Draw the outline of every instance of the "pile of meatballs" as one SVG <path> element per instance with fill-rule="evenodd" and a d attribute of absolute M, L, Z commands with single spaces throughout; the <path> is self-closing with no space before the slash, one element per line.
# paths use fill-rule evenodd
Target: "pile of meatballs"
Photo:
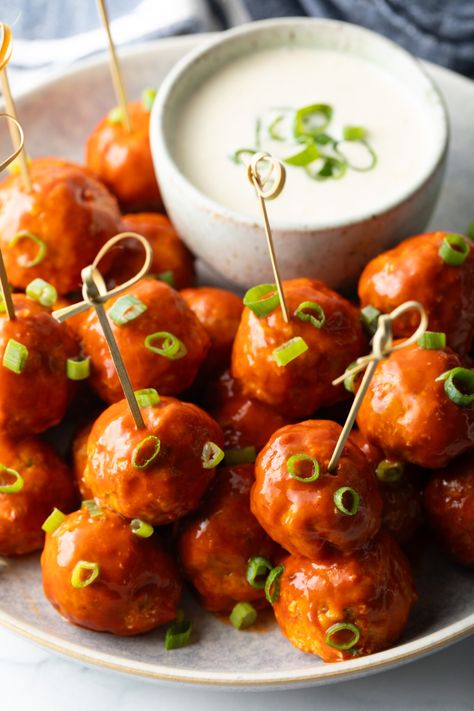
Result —
<path fill-rule="evenodd" d="M 417 597 L 410 563 L 403 550 L 423 528 L 431 527 L 444 550 L 460 565 L 474 566 L 474 387 L 470 356 L 474 330 L 474 246 L 468 237 L 438 232 L 413 237 L 369 262 L 360 278 L 357 306 L 319 281 L 302 277 L 282 283 L 290 319 L 286 324 L 277 299 L 260 309 L 258 299 L 246 307 L 237 295 L 222 289 L 194 286 L 194 260 L 162 209 L 148 145 L 149 107 L 138 101 L 130 106 L 132 129 L 129 133 L 111 111 L 87 139 L 86 168 L 54 157 L 31 160 L 32 191 L 26 191 L 18 174 L 0 183 L 0 244 L 13 292 L 15 320 L 0 312 L 0 555 L 17 557 L 40 549 L 44 594 L 63 617 L 82 628 L 132 636 L 171 622 L 170 649 L 194 640 L 180 609 L 183 582 L 188 583 L 206 610 L 229 616 L 237 629 L 251 628 L 263 608 L 272 608 L 283 634 L 299 649 L 332 662 L 374 653 L 399 639 Z M 105 306 L 140 406 L 146 428 L 138 429 L 127 404 L 94 308 L 59 324 L 51 311 L 78 300 L 82 272 L 109 238 L 127 229 L 147 237 L 155 253 L 150 274 Z M 334 471 L 327 469 L 360 376 L 335 387 L 331 382 L 368 351 L 378 317 L 408 300 L 420 301 L 428 312 L 430 337 L 387 356 L 379 363 L 349 439 Z M 122 283 L 139 271 L 144 255 L 132 238 L 108 255 L 101 268 L 109 287 Z M 75 422 L 75 435 L 64 458 L 49 444 L 51 427 Z M 394 322 L 394 337 L 404 339 L 415 331 L 417 317 L 407 313 Z M 302 339 L 307 349 L 283 363 L 275 350 Z M 13 342 L 23 347 L 21 367 L 11 368 L 7 352 Z M 74 378 L 69 362 L 88 362 L 87 379 Z M 30 288 L 36 279 L 58 297 L 44 301 L 44 289 Z"/>

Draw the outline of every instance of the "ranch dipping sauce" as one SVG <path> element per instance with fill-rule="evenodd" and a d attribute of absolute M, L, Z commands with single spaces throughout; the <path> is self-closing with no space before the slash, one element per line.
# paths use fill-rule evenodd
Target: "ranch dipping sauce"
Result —
<path fill-rule="evenodd" d="M 354 154 L 356 167 L 366 166 L 375 154 L 375 166 L 363 171 L 347 168 L 342 176 L 321 180 L 309 176 L 305 167 L 285 164 L 287 175 L 286 185 L 281 195 L 268 205 L 272 225 L 299 226 L 310 225 L 321 226 L 347 222 L 378 212 L 410 190 L 426 172 L 433 150 L 433 133 L 422 101 L 400 81 L 375 63 L 340 51 L 296 46 L 261 50 L 248 54 L 220 67 L 192 93 L 182 107 L 174 134 L 172 152 L 183 174 L 202 192 L 215 201 L 241 214 L 259 219 L 258 204 L 243 165 L 231 159 L 238 149 L 261 149 L 284 159 L 302 150 L 305 145 L 272 139 L 267 129 L 280 112 L 286 115 L 275 127 L 278 137 L 293 125 L 290 111 L 314 104 L 328 104 L 332 110 L 331 122 L 322 130 L 338 142 L 342 140 L 345 126 L 364 128 L 365 139 L 373 154 L 368 153 L 365 147 L 345 141 L 339 145 L 351 162 Z M 321 151 L 337 157 L 329 146 L 320 145 Z M 256 128 L 260 120 L 260 146 L 256 145 Z M 321 167 L 321 162 L 307 165 L 308 170 Z"/>

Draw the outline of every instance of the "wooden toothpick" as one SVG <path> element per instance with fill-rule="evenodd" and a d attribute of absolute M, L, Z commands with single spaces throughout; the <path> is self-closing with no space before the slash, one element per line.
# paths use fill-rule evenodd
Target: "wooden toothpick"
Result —
<path fill-rule="evenodd" d="M 107 36 L 109 51 L 110 68 L 114 87 L 118 103 L 120 107 L 123 117 L 123 122 L 126 128 L 130 133 L 132 126 L 128 106 L 126 92 L 120 65 L 110 29 L 110 24 L 105 0 L 98 0 L 98 7 L 102 22 Z"/>
<path fill-rule="evenodd" d="M 279 160 L 267 153 L 261 152 L 257 152 L 252 157 L 248 166 L 248 178 L 255 189 L 262 215 L 267 244 L 280 303 L 283 317 L 285 324 L 289 322 L 288 311 L 283 290 L 276 257 L 271 229 L 265 204 L 265 200 L 275 199 L 281 192 L 284 186 L 286 175 L 284 166 Z M 266 165 L 270 168 L 265 180 L 263 180 L 259 169 Z M 271 176 L 271 184 L 265 189 L 265 185 L 268 181 Z"/>
<path fill-rule="evenodd" d="M 11 57 L 12 49 L 12 34 L 8 25 L 0 22 L 0 81 L 4 100 L 7 113 L 16 121 L 9 123 L 10 135 L 13 148 L 17 153 L 20 171 L 25 190 L 30 192 L 32 187 L 26 153 L 24 147 L 24 140 L 18 122 L 15 104 L 11 92 L 6 67 Z"/>
<path fill-rule="evenodd" d="M 328 465 L 328 472 L 334 471 L 337 467 L 341 454 L 348 439 L 365 395 L 367 391 L 379 361 L 385 358 L 391 353 L 416 343 L 425 332 L 428 325 L 428 317 L 424 308 L 421 304 L 415 301 L 406 301 L 388 315 L 381 315 L 378 320 L 377 329 L 372 340 L 372 353 L 357 360 L 354 366 L 347 369 L 345 373 L 331 383 L 338 386 L 347 377 L 355 374 L 365 369 L 365 373 L 354 400 Z M 420 315 L 420 322 L 415 332 L 407 339 L 393 346 L 392 327 L 392 322 L 408 310 L 417 310 Z"/>
<path fill-rule="evenodd" d="M 148 272 L 151 265 L 153 254 L 152 248 L 145 238 L 135 232 L 125 232 L 117 235 L 109 240 L 101 249 L 92 264 L 82 270 L 81 274 L 83 281 L 82 291 L 84 300 L 76 304 L 54 311 L 52 315 L 57 321 L 61 322 L 92 307 L 95 309 L 101 327 L 109 349 L 125 396 L 138 430 L 146 427 L 124 362 L 113 333 L 104 305 L 108 299 L 119 294 L 140 280 Z M 109 291 L 107 289 L 103 278 L 98 268 L 99 262 L 116 243 L 131 237 L 137 239 L 145 249 L 145 260 L 141 269 L 133 278 Z"/>

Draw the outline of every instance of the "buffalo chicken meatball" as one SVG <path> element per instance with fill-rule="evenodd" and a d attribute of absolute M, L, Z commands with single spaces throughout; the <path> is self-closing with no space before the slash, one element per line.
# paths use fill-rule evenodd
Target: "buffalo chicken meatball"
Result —
<path fill-rule="evenodd" d="M 22 294 L 13 294 L 13 300 L 16 318 L 10 321 L 4 313 L 0 315 L 0 431 L 16 436 L 39 433 L 59 423 L 63 417 L 74 393 L 74 386 L 67 376 L 67 360 L 78 355 L 79 348 L 66 326 L 58 324 L 46 308 Z"/>
<path fill-rule="evenodd" d="M 217 375 L 229 366 L 232 347 L 239 324 L 243 307 L 242 300 L 235 294 L 227 290 L 210 287 L 187 288 L 181 291 L 181 295 L 195 314 L 208 334 L 211 342 L 211 347 L 202 368 L 204 376 Z"/>
<path fill-rule="evenodd" d="M 114 512 L 105 509 L 90 511 L 86 507 L 68 516 L 52 533 L 47 535 L 42 558 L 43 586 L 46 597 L 62 616 L 72 623 L 93 630 L 110 632 L 117 635 L 132 635 L 146 632 L 174 619 L 181 594 L 181 586 L 176 566 L 155 535 L 145 538 L 135 534 L 130 523 Z"/>
<path fill-rule="evenodd" d="M 317 558 L 328 546 L 343 551 L 351 551 L 366 544 L 380 529 L 382 504 L 375 476 L 362 452 L 351 441 L 347 442 L 334 472 L 329 473 L 327 468 L 341 431 L 340 425 L 330 421 L 308 421 L 284 427 L 276 432 L 258 456 L 256 463 L 256 480 L 251 497 L 252 512 L 269 535 L 291 553 Z"/>
<path fill-rule="evenodd" d="M 71 473 L 49 444 L 35 437 L 14 440 L 4 435 L 0 435 L 0 555 L 20 555 L 29 553 L 42 547 L 44 539 L 42 524 L 55 507 L 67 512 L 73 508 L 75 503 L 75 491 Z"/>
<path fill-rule="evenodd" d="M 56 158 L 44 158 L 32 161 L 30 168 L 32 187 L 31 193 L 26 191 L 19 175 L 9 176 L 0 186 L 0 244 L 9 280 L 15 287 L 24 288 L 35 278 L 41 278 L 50 283 L 62 294 L 78 289 L 81 284 L 81 270 L 92 262 L 100 248 L 107 240 L 120 231 L 121 218 L 115 198 L 109 192 L 89 171 L 82 167 Z"/>
<path fill-rule="evenodd" d="M 474 247 L 468 238 L 439 231 L 432 233 L 419 235 L 406 240 L 393 249 L 376 256 L 365 268 L 359 282 L 359 295 L 362 306 L 371 305 L 384 313 L 388 313 L 407 300 L 415 300 L 421 303 L 427 311 L 430 330 L 446 333 L 448 346 L 462 354 L 469 352 L 474 334 Z M 418 315 L 414 312 L 409 312 L 396 320 L 393 325 L 394 335 L 401 338 L 411 335 L 417 326 Z"/>
<path fill-rule="evenodd" d="M 149 272 L 153 275 L 162 280 L 166 281 L 176 289 L 182 289 L 192 285 L 194 278 L 194 258 L 180 238 L 167 216 L 159 213 L 136 213 L 122 216 L 122 230 L 136 232 L 147 239 L 153 250 L 153 259 Z M 121 241 L 114 249 L 114 256 L 111 267 L 106 274 L 108 283 L 114 285 L 122 283 L 133 277 L 142 267 L 144 258 L 142 246 L 134 239 Z"/>
<path fill-rule="evenodd" d="M 307 279 L 295 279 L 282 282 L 290 319 L 286 325 L 279 305 L 267 315 L 258 316 L 249 308 L 245 308 L 234 344 L 232 359 L 232 375 L 241 382 L 245 394 L 268 404 L 290 419 L 297 419 L 309 416 L 318 408 L 336 403 L 348 396 L 343 386 L 334 387 L 331 381 L 342 374 L 346 367 L 365 351 L 366 344 L 357 310 L 346 300 L 319 281 Z M 286 364 L 282 364 L 281 355 L 286 360 L 286 350 L 282 355 L 281 350 L 296 345 L 303 346 L 306 350 Z"/>
<path fill-rule="evenodd" d="M 388 459 L 407 462 L 428 468 L 439 468 L 447 465 L 450 460 L 472 447 L 474 442 L 474 410 L 473 397 L 462 394 L 467 382 L 474 377 L 474 373 L 461 367 L 460 358 L 451 349 L 430 349 L 412 345 L 392 353 L 389 357 L 379 362 L 357 416 L 357 423 L 363 436 L 383 450 Z"/>
<path fill-rule="evenodd" d="M 197 318 L 177 292 L 166 284 L 151 278 L 145 278 L 119 296 L 109 301 L 106 308 L 114 335 L 124 360 L 131 381 L 135 389 L 154 387 L 162 394 L 177 395 L 191 385 L 209 348 L 209 338 Z M 74 326 L 81 341 L 84 352 L 91 360 L 91 370 L 90 383 L 100 397 L 109 404 L 123 398 L 123 393 L 106 340 L 94 310 L 90 309 L 85 315 L 76 320 Z"/>
<path fill-rule="evenodd" d="M 86 489 L 114 510 L 129 518 L 139 518 L 152 525 L 160 525 L 172 522 L 196 509 L 215 472 L 215 465 L 223 443 L 223 434 L 216 422 L 197 406 L 170 398 L 162 398 L 155 404 L 141 409 L 146 428 L 137 430 L 126 400 L 121 401 L 111 406 L 98 417 L 89 436 L 87 445 L 88 459 L 83 479 Z"/>
<path fill-rule="evenodd" d="M 252 587 L 247 580 L 248 563 L 251 558 L 262 557 L 271 562 L 282 553 L 279 546 L 269 538 L 250 511 L 249 499 L 251 486 L 254 482 L 254 466 L 249 464 L 219 469 L 200 510 L 182 525 L 179 538 L 179 555 L 185 574 L 197 590 L 205 608 L 214 612 L 230 612 L 237 601 L 243 601 L 264 604 L 265 598 L 263 586 Z"/>
<path fill-rule="evenodd" d="M 278 624 L 289 641 L 300 650 L 320 656 L 325 662 L 335 662 L 373 653 L 387 648 L 397 640 L 406 626 L 410 610 L 417 598 L 412 576 L 408 562 L 396 543 L 388 534 L 382 533 L 365 547 L 351 553 L 335 553 L 326 557 L 313 560 L 298 556 L 290 556 L 283 561 L 283 571 L 279 580 L 279 595 L 273 606 Z"/>
<path fill-rule="evenodd" d="M 447 468 L 435 473 L 424 490 L 424 506 L 429 521 L 433 529 L 448 552 L 457 562 L 469 566 L 474 566 L 474 464 L 471 456 L 468 455 L 453 463 Z"/>
<path fill-rule="evenodd" d="M 149 141 L 149 128 L 150 112 L 141 102 L 133 102 L 128 104 L 132 130 L 129 131 L 115 109 L 102 119 L 88 138 L 86 149 L 86 163 L 89 169 L 93 171 L 116 196 L 124 211 L 157 210 L 163 208 L 154 170 Z"/>

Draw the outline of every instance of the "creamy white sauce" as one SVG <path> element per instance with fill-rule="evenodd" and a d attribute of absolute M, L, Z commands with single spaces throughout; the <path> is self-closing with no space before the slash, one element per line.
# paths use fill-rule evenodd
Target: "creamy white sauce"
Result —
<path fill-rule="evenodd" d="M 367 172 L 348 171 L 342 179 L 321 182 L 310 179 L 301 168 L 287 166 L 287 180 L 283 193 L 267 207 L 273 224 L 291 225 L 345 222 L 379 210 L 415 185 L 425 172 L 432 153 L 433 138 L 426 110 L 420 99 L 397 79 L 370 61 L 337 51 L 297 47 L 259 51 L 242 57 L 220 68 L 190 96 L 183 107 L 176 129 L 173 154 L 184 175 L 208 197 L 244 215 L 258 217 L 259 213 L 255 194 L 247 180 L 244 167 L 233 164 L 229 157 L 237 148 L 254 147 L 256 118 L 276 107 L 298 108 L 315 103 L 332 104 L 334 113 L 328 132 L 339 139 L 345 125 L 363 126 L 368 132 L 368 138 L 378 157 L 376 168 Z M 264 143 L 263 150 L 271 146 Z"/>

